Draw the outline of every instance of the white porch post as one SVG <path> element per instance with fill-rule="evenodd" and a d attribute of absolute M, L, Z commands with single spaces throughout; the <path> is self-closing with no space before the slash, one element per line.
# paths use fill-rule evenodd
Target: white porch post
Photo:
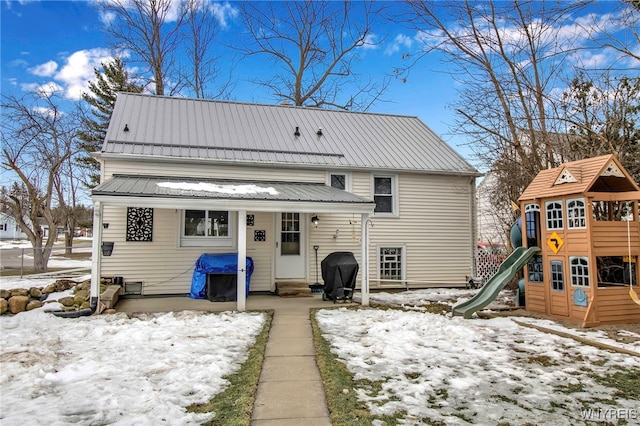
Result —
<path fill-rule="evenodd" d="M 242 312 L 246 310 L 246 233 L 246 210 L 240 210 L 238 213 L 238 258 L 237 281 L 237 310 Z"/>
<path fill-rule="evenodd" d="M 364 306 L 369 306 L 369 255 L 368 251 L 369 247 L 369 230 L 370 220 L 368 214 L 361 214 L 361 256 L 362 260 L 361 291 L 361 297 L 362 299 L 361 304 Z"/>
<path fill-rule="evenodd" d="M 99 302 L 100 284 L 101 254 L 101 250 L 102 232 L 103 224 L 102 220 L 103 216 L 103 209 L 102 202 L 96 201 L 94 204 L 93 225 L 92 242 L 92 255 L 91 278 L 91 289 L 90 293 L 91 299 L 91 306 L 97 307 Z"/>

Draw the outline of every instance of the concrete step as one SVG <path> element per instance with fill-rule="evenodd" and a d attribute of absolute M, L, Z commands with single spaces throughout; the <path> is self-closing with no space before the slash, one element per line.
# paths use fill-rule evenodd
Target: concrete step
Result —
<path fill-rule="evenodd" d="M 309 286 L 308 282 L 300 281 L 284 281 L 280 282 L 276 282 L 276 294 L 280 296 L 306 295 L 311 295 L 311 290 Z"/>

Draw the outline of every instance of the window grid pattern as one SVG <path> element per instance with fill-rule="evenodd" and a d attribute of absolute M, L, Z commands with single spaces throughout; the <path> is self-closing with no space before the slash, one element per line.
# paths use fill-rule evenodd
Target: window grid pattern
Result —
<path fill-rule="evenodd" d="M 282 213 L 281 220 L 281 255 L 300 255 L 300 217 L 299 213 Z"/>
<path fill-rule="evenodd" d="M 587 257 L 570 257 L 571 277 L 571 283 L 573 286 L 588 287 L 589 285 L 589 266 Z"/>
<path fill-rule="evenodd" d="M 564 291 L 564 276 L 563 265 L 562 261 L 556 260 L 551 261 L 551 287 L 553 291 Z"/>
<path fill-rule="evenodd" d="M 342 174 L 332 174 L 331 173 L 330 178 L 331 187 L 343 190 L 346 190 L 346 175 Z"/>
<path fill-rule="evenodd" d="M 553 201 L 551 202 L 547 202 L 545 205 L 547 224 L 547 229 L 552 230 L 559 229 L 563 229 L 564 226 L 563 221 L 563 211 L 562 202 L 558 201 Z"/>
<path fill-rule="evenodd" d="M 583 199 L 577 199 L 573 200 L 567 200 L 567 213 L 568 229 L 582 229 L 586 228 L 586 214 L 585 203 Z"/>
<path fill-rule="evenodd" d="M 387 280 L 402 280 L 403 276 L 402 264 L 403 248 L 401 247 L 382 247 L 380 250 L 380 260 L 379 264 L 380 272 L 380 279 Z"/>
<path fill-rule="evenodd" d="M 528 271 L 529 277 L 529 281 L 535 283 L 541 283 L 544 281 L 542 255 L 534 255 L 531 259 L 527 264 Z"/>

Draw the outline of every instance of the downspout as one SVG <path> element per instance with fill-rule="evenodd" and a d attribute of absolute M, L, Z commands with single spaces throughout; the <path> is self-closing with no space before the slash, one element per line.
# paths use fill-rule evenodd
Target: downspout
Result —
<path fill-rule="evenodd" d="M 100 282 L 101 254 L 100 250 L 102 237 L 102 212 L 103 207 L 101 201 L 95 201 L 94 204 L 93 227 L 92 246 L 91 288 L 90 293 L 90 307 L 88 308 L 75 311 L 56 311 L 50 312 L 56 316 L 66 318 L 74 318 L 91 315 L 95 313 L 99 304 Z"/>
<path fill-rule="evenodd" d="M 361 214 L 361 251 L 362 265 L 361 288 L 361 306 L 369 306 L 369 227 L 373 225 L 368 214 Z"/>
<path fill-rule="evenodd" d="M 476 181 L 476 177 L 470 177 L 470 214 L 471 232 L 470 257 L 471 261 L 470 266 L 470 277 L 477 276 L 476 270 L 475 251 L 476 244 L 477 240 L 477 202 Z"/>

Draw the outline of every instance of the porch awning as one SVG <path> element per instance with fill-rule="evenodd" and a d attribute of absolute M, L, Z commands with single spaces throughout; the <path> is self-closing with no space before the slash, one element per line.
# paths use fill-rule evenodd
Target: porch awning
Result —
<path fill-rule="evenodd" d="M 177 208 L 186 209 L 213 209 L 261 211 L 291 211 L 311 213 L 329 212 L 340 213 L 373 213 L 375 201 L 319 183 L 229 180 L 221 179 L 200 179 L 189 177 L 176 177 L 121 175 L 113 175 L 91 191 L 93 201 L 100 201 L 107 205 L 118 205 L 134 207 Z"/>

